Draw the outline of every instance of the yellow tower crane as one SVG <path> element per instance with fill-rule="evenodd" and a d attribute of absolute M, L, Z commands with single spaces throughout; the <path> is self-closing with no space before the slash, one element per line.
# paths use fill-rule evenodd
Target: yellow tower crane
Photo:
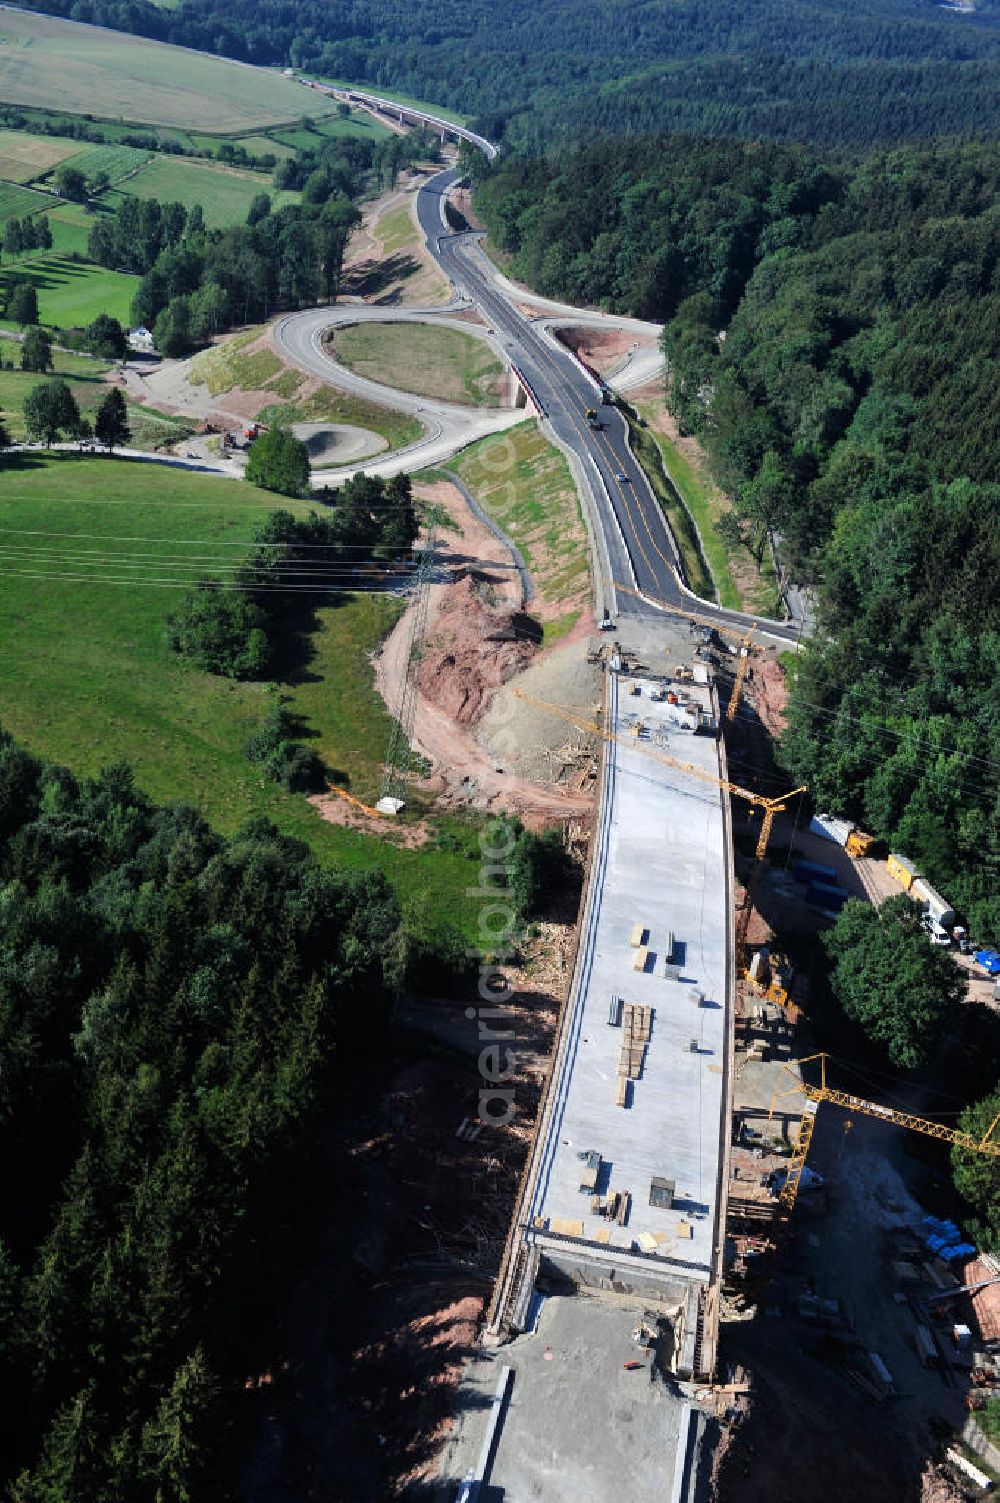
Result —
<path fill-rule="evenodd" d="M 736 927 L 735 944 L 737 967 L 745 968 L 746 941 L 752 907 L 775 816 L 785 810 L 790 799 L 807 791 L 804 785 L 776 798 L 768 797 L 730 781 L 721 779 L 696 765 L 682 761 L 659 749 L 643 745 L 634 737 L 612 732 L 591 712 L 581 707 L 566 707 L 543 700 L 519 689 L 513 689 L 515 696 L 562 719 L 583 732 L 593 734 L 613 743 L 631 746 L 646 756 L 721 789 L 763 811 L 754 860 Z"/>
<path fill-rule="evenodd" d="M 815 1061 L 820 1061 L 820 1084 L 796 1080 L 796 1085 L 786 1092 L 774 1092 L 768 1116 L 773 1118 L 776 1100 L 799 1093 L 806 1096 L 806 1108 L 801 1119 L 798 1141 L 789 1163 L 788 1173 L 778 1199 L 785 1217 L 790 1216 L 795 1204 L 813 1133 L 819 1104 L 828 1101 L 852 1111 L 935 1138 L 977 1153 L 1000 1157 L 1000 1140 L 994 1139 L 993 1134 L 1000 1120 L 999 1113 L 981 1138 L 943 1124 L 873 1102 L 835 1089 L 827 1085 L 826 1066 L 828 1055 L 820 1051 L 797 1062 L 801 1067 Z M 786 1065 L 789 1075 L 794 1072 Z"/>
<path fill-rule="evenodd" d="M 730 698 L 727 709 L 726 716 L 728 722 L 732 723 L 735 719 L 741 696 L 744 683 L 750 666 L 751 641 L 752 633 L 756 628 L 752 627 L 741 640 L 737 666 Z"/>

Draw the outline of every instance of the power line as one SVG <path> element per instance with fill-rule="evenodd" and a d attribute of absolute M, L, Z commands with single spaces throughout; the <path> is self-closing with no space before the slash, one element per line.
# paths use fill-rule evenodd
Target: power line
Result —
<path fill-rule="evenodd" d="M 256 539 L 231 541 L 224 539 L 203 538 L 191 539 L 149 537 L 145 535 L 128 535 L 85 533 L 67 533 L 56 531 L 0 528 L 0 534 L 31 537 L 59 538 L 68 540 L 161 543 L 177 546 L 199 546 L 229 548 L 240 548 L 244 550 L 264 549 L 323 550 L 357 551 L 370 553 L 371 545 L 342 543 L 338 541 L 327 543 L 284 542 Z"/>

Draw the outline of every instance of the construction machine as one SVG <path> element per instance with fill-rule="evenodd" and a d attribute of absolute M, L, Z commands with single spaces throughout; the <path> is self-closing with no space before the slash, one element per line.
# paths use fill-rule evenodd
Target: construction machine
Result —
<path fill-rule="evenodd" d="M 1000 1137 L 994 1138 L 1000 1115 L 995 1116 L 982 1137 L 835 1089 L 827 1084 L 827 1053 L 819 1052 L 797 1061 L 800 1067 L 819 1061 L 821 1078 L 818 1084 L 796 1079 L 795 1085 L 787 1091 L 773 1093 L 768 1116 L 773 1118 L 776 1101 L 801 1092 L 806 1098 L 806 1107 L 801 1119 L 798 1140 L 789 1163 L 786 1179 L 778 1197 L 784 1218 L 790 1216 L 795 1205 L 813 1134 L 819 1105 L 828 1101 L 854 1112 L 915 1131 L 973 1152 L 1000 1158 Z M 795 1078 L 793 1070 L 785 1064 L 786 1071 Z"/>
<path fill-rule="evenodd" d="M 656 597 L 643 596 L 640 592 L 619 582 L 614 583 L 615 590 L 647 600 L 665 612 L 678 616 L 721 636 L 736 639 L 738 659 L 733 686 L 726 712 L 726 718 L 731 724 L 735 718 L 751 663 L 752 656 L 763 649 L 752 640 L 759 626 L 754 621 L 744 630 L 738 631 L 684 607 L 675 605 Z"/>

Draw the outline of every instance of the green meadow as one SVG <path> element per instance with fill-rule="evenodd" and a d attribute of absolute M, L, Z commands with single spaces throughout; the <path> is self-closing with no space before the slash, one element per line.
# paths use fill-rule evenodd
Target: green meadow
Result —
<path fill-rule="evenodd" d="M 30 748 L 86 775 L 117 759 L 130 762 L 140 785 L 159 801 L 196 804 L 219 830 L 232 831 L 251 816 L 265 814 L 285 831 L 307 841 L 321 859 L 350 867 L 379 867 L 392 878 L 404 898 L 418 898 L 471 931 L 473 915 L 467 898 L 473 826 L 451 819 L 436 826 L 448 839 L 416 851 L 324 822 L 303 796 L 289 795 L 265 780 L 243 755 L 243 743 L 267 710 L 263 685 L 233 682 L 195 670 L 168 649 L 163 618 L 196 574 L 226 571 L 241 556 L 255 523 L 275 507 L 275 499 L 239 481 L 185 473 L 136 461 L 34 455 L 8 456 L 0 489 L 0 640 L 0 722 Z M 391 596 L 349 596 L 318 609 L 307 660 L 283 686 L 306 723 L 306 735 L 328 763 L 362 799 L 376 794 L 392 721 L 374 690 L 370 658 L 402 608 Z M 280 505 L 303 511 L 307 505 L 283 500 Z"/>

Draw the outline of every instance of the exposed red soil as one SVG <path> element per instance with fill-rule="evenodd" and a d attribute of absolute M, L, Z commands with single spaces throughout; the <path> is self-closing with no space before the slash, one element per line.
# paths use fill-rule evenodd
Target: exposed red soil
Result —
<path fill-rule="evenodd" d="M 430 585 L 412 737 L 413 746 L 432 763 L 432 775 L 418 786 L 435 794 L 441 806 L 455 805 L 516 812 L 530 820 L 588 813 L 592 797 L 539 786 L 499 770 L 467 728 L 484 712 L 495 691 L 530 662 L 538 651 L 524 637 L 512 642 L 486 641 L 487 633 L 510 623 L 520 612 L 520 581 L 506 548 L 471 514 L 459 492 L 447 482 L 419 487 L 417 492 L 447 511 L 459 530 L 440 531 L 437 544 L 447 574 L 442 582 Z M 375 658 L 377 689 L 391 710 L 398 706 L 410 654 L 413 605 L 409 606 Z"/>
<path fill-rule="evenodd" d="M 789 698 L 784 667 L 772 657 L 765 656 L 754 660 L 750 695 L 760 720 L 771 736 L 779 738 L 784 731 L 786 722 L 785 712 Z"/>
<path fill-rule="evenodd" d="M 420 694 L 461 726 L 477 721 L 494 691 L 530 662 L 536 649 L 525 635 L 527 620 L 520 612 L 485 606 L 481 579 L 473 574 L 457 580 L 447 591 L 438 608 L 435 637 L 425 651 L 416 677 Z M 514 633 L 514 640 L 501 640 L 508 633 Z"/>
<path fill-rule="evenodd" d="M 424 822 L 399 824 L 391 817 L 384 817 L 377 814 L 368 814 L 333 792 L 326 794 L 308 795 L 308 801 L 317 811 L 325 822 L 351 829 L 386 840 L 402 848 L 416 849 L 426 844 L 430 837 L 430 832 Z"/>
<path fill-rule="evenodd" d="M 620 366 L 625 356 L 635 350 L 655 347 L 655 341 L 624 330 L 580 327 L 576 328 L 560 328 L 555 331 L 558 339 L 577 355 L 589 366 L 602 375 L 611 376 Z"/>

